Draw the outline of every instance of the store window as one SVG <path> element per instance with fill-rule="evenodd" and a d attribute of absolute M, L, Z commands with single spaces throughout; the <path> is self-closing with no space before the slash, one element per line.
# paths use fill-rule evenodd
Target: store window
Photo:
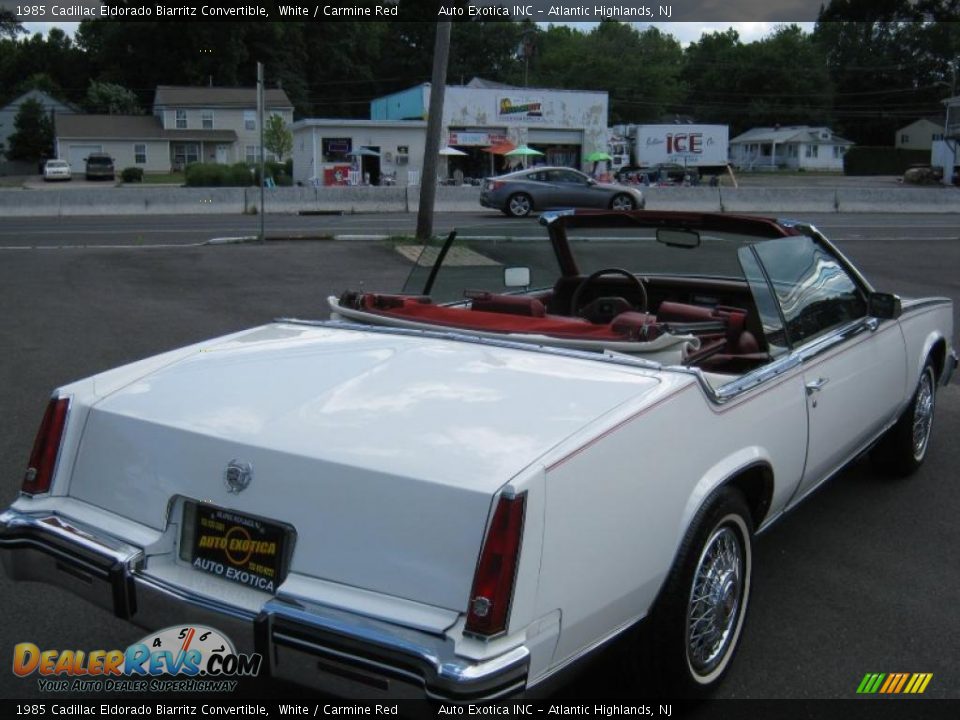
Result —
<path fill-rule="evenodd" d="M 323 162 L 350 162 L 348 155 L 352 149 L 352 138 L 323 138 L 321 143 L 323 159 Z"/>

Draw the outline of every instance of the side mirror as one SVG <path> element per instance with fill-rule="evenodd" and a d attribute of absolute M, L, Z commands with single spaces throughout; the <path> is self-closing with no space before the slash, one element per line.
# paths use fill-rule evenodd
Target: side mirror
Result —
<path fill-rule="evenodd" d="M 900 297 L 894 294 L 888 293 L 881 293 L 873 292 L 868 297 L 868 314 L 873 317 L 880 319 L 895 319 L 899 318 L 902 312 L 902 306 Z"/>
<path fill-rule="evenodd" d="M 529 287 L 530 283 L 530 267 L 508 267 L 504 269 L 504 286 L 508 288 L 516 288 Z"/>

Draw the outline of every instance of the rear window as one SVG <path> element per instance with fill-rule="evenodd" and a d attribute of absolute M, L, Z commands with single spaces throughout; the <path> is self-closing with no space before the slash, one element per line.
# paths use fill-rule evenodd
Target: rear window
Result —
<path fill-rule="evenodd" d="M 97 165 L 108 166 L 113 164 L 112 158 L 102 156 L 98 157 L 92 156 L 87 159 L 87 165 Z"/>

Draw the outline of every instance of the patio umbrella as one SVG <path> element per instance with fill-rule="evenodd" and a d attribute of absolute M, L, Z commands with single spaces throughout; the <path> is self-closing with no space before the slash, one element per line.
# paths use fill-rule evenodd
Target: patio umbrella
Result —
<path fill-rule="evenodd" d="M 545 154 L 530 147 L 528 145 L 524 144 L 508 152 L 504 153 L 504 155 L 510 157 L 515 156 L 519 156 L 523 158 L 523 166 L 526 167 L 526 159 L 530 156 L 542 156 Z"/>
<path fill-rule="evenodd" d="M 495 174 L 495 166 L 494 155 L 504 155 L 517 147 L 508 141 L 506 142 L 499 143 L 484 149 L 484 152 L 489 153 L 491 157 L 491 174 Z"/>
<path fill-rule="evenodd" d="M 588 162 L 593 162 L 593 173 L 596 177 L 598 165 L 601 162 L 607 162 L 612 161 L 612 157 L 608 153 L 600 151 L 596 151 L 586 156 L 585 161 Z"/>
<path fill-rule="evenodd" d="M 439 155 L 444 157 L 443 177 L 447 177 L 449 173 L 449 160 L 446 159 L 451 156 L 467 156 L 467 153 L 464 152 L 449 146 L 439 149 Z"/>

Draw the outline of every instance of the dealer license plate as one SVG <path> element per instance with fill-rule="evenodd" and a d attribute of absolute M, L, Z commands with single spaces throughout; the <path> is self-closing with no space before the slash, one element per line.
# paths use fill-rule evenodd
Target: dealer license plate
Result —
<path fill-rule="evenodd" d="M 287 562 L 292 546 L 293 531 L 289 526 L 267 521 L 214 506 L 188 502 L 185 506 L 184 528 L 180 555 L 196 569 L 269 593 L 274 593 L 287 572 Z"/>

